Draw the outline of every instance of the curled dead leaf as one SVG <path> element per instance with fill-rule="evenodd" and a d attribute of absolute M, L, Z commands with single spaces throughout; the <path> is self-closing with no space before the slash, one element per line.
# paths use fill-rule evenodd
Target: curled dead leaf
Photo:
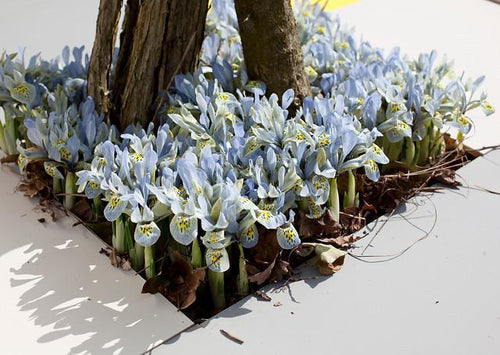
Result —
<path fill-rule="evenodd" d="M 170 262 L 164 264 L 161 273 L 157 276 L 146 281 L 143 287 L 143 293 L 153 293 L 161 292 L 173 303 L 180 309 L 184 309 L 188 307 L 196 301 L 196 291 L 205 278 L 206 273 L 205 268 L 200 268 L 194 269 L 189 262 L 175 250 L 170 256 Z"/>
<path fill-rule="evenodd" d="M 264 291 L 258 290 L 253 294 L 259 299 L 265 301 L 270 301 L 272 300 Z"/>
<path fill-rule="evenodd" d="M 316 254 L 316 257 L 313 259 L 320 273 L 324 275 L 330 275 L 338 271 L 342 268 L 347 252 L 333 247 L 335 246 L 318 243 L 303 243 L 299 248 L 309 248 L 313 247 Z"/>

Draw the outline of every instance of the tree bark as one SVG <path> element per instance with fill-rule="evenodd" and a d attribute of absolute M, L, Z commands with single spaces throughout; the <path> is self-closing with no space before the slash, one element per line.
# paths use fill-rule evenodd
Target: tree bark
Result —
<path fill-rule="evenodd" d="M 296 98 L 301 101 L 306 96 L 311 95 L 311 89 L 304 68 L 302 51 L 297 32 L 297 27 L 292 8 L 289 0 L 262 0 L 258 1 L 246 0 L 235 0 L 235 5 L 238 18 L 239 28 L 247 72 L 250 80 L 260 80 L 267 84 L 267 93 L 276 93 L 280 95 L 288 89 L 294 89 Z"/>
<path fill-rule="evenodd" d="M 130 124 L 140 123 L 144 126 L 153 119 L 156 109 L 154 104 L 159 92 L 170 87 L 176 74 L 195 70 L 203 38 L 206 15 L 208 7 L 208 0 L 128 0 L 121 41 L 115 72 L 112 76 L 113 80 L 109 110 L 111 121 L 123 129 Z M 95 46 L 100 50 L 93 49 L 92 57 L 96 56 L 95 63 L 112 63 L 102 58 L 104 50 L 100 49 L 104 44 L 108 45 L 113 42 L 106 53 L 112 53 L 115 39 L 109 40 L 109 31 L 103 31 L 112 26 L 104 20 L 114 21 L 114 17 L 104 12 L 103 4 L 114 3 L 120 0 L 102 0 L 98 20 Z M 109 87 L 103 86 L 103 80 L 110 77 L 102 71 L 109 66 L 91 64 L 90 72 L 98 72 L 97 80 L 88 81 L 89 91 L 99 96 L 98 102 L 103 103 L 103 96 Z M 102 105 L 103 110 L 107 107 Z"/>
<path fill-rule="evenodd" d="M 203 38 L 206 14 L 208 6 L 208 0 L 141 0 L 134 30 L 131 49 L 120 50 L 119 59 L 126 62 L 125 67 L 120 84 L 117 88 L 117 95 L 113 99 L 114 105 L 112 115 L 113 121 L 118 122 L 123 130 L 127 125 L 139 122 L 144 126 L 153 119 L 155 112 L 154 102 L 159 92 L 170 87 L 176 74 L 195 70 Z"/>
<path fill-rule="evenodd" d="M 109 80 L 115 42 L 119 23 L 122 0 L 100 0 L 95 40 L 91 56 L 88 75 L 88 81 L 87 85 L 88 93 L 94 100 L 97 110 L 107 114 L 109 109 L 109 96 L 110 84 Z"/>
<path fill-rule="evenodd" d="M 116 63 L 112 77 L 113 87 L 113 94 L 111 98 L 111 108 L 112 116 L 111 121 L 119 126 L 120 123 L 122 101 L 121 103 L 123 92 L 127 84 L 130 67 L 130 55 L 125 55 L 131 53 L 134 39 L 134 29 L 136 26 L 139 13 L 140 0 L 128 0 L 126 6 L 124 21 L 122 27 L 122 31 L 120 35 L 120 54 Z"/>

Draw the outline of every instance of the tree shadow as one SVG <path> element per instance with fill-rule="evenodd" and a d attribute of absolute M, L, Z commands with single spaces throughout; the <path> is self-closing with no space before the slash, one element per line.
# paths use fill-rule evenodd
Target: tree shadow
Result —
<path fill-rule="evenodd" d="M 133 354 L 140 353 L 165 338 L 165 332 L 175 333 L 190 325 L 186 317 L 179 313 L 160 295 L 141 294 L 141 280 L 131 272 L 113 269 L 107 258 L 98 253 L 103 244 L 81 226 L 73 227 L 74 220 L 67 216 L 55 222 L 39 223 L 40 214 L 32 211 L 37 205 L 20 194 L 13 194 L 11 181 L 18 181 L 1 171 L 0 197 L 5 202 L 0 205 L 0 218 L 7 227 L 0 246 L 0 257 L 13 262 L 9 264 L 10 293 L 20 298 L 16 305 L 21 312 L 27 312 L 29 321 L 43 330 L 37 340 L 38 343 L 61 342 L 61 347 L 73 345 L 70 349 L 63 349 L 69 354 L 115 353 L 122 351 Z"/>

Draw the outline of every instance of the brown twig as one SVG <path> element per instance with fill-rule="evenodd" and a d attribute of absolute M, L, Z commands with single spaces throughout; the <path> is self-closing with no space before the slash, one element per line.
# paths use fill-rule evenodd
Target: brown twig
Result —
<path fill-rule="evenodd" d="M 227 338 L 232 341 L 240 345 L 244 343 L 244 341 L 232 335 L 226 331 L 222 329 L 219 329 L 220 333 Z"/>

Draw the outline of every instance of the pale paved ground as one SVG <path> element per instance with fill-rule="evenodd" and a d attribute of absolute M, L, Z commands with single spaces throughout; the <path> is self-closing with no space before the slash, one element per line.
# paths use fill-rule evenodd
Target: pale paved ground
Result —
<path fill-rule="evenodd" d="M 393 254 L 423 236 L 437 219 L 436 224 L 427 238 L 417 244 L 401 257 L 389 262 L 367 264 L 348 257 L 344 269 L 335 276 L 290 284 L 290 288 L 273 291 L 271 304 L 248 298 L 198 329 L 175 337 L 152 353 L 181 354 L 199 352 L 225 354 L 241 353 L 280 354 L 288 353 L 349 354 L 500 354 L 500 257 L 500 234 L 495 228 L 499 197 L 472 189 L 462 188 L 435 195 L 430 199 L 421 196 L 388 223 L 366 251 L 367 255 Z M 191 324 L 164 299 L 139 294 L 141 279 L 112 268 L 98 252 L 102 244 L 82 228 L 71 228 L 72 220 L 68 218 L 57 224 L 39 224 L 31 202 L 13 192 L 16 176 L 4 168 L 0 172 L 0 224 L 4 226 L 0 248 L 0 270 L 2 354 L 20 354 L 111 353 L 138 354 L 149 346 L 186 328 Z M 486 88 L 494 105 L 500 110 L 500 48 L 497 44 L 500 31 L 500 6 L 485 0 L 363 0 L 341 10 L 342 18 L 373 44 L 388 49 L 396 45 L 412 56 L 435 49 L 456 61 L 458 71 L 464 70 L 467 76 L 487 75 Z M 27 46 L 30 54 L 42 51 L 46 59 L 57 55 L 65 44 L 90 46 L 94 36 L 93 19 L 97 12 L 98 0 L 0 0 L 0 47 L 13 51 L 19 46 Z M 500 152 L 494 152 L 470 164 L 460 172 L 470 187 L 476 185 L 500 191 Z M 478 116 L 476 134 L 468 143 L 475 147 L 500 143 L 500 120 Z M 219 333 L 221 328 L 245 341 L 243 345 L 234 344 Z"/>
<path fill-rule="evenodd" d="M 190 354 L 200 350 L 199 344 L 207 343 L 220 354 L 422 354 L 469 354 L 494 355 L 500 353 L 500 233 L 497 228 L 499 196 L 463 187 L 413 199 L 399 210 L 399 214 L 390 219 L 365 252 L 364 256 L 387 255 L 379 258 L 365 257 L 364 261 L 379 261 L 375 263 L 365 263 L 349 257 L 342 271 L 331 277 L 322 277 L 290 284 L 286 287 L 266 287 L 272 302 L 250 298 L 225 311 L 199 328 L 172 339 L 152 354 Z M 468 185 L 500 191 L 500 150 L 479 159 L 460 170 L 460 175 Z M 244 341 L 241 346 L 220 335 L 220 328 Z M 426 235 L 401 257 L 390 261 L 384 261 Z M 368 236 L 353 253 L 360 255 L 372 236 Z M 377 232 L 384 222 L 383 218 L 368 229 Z M 306 268 L 301 276 L 316 276 L 315 272 Z M 278 301 L 282 306 L 274 306 Z"/>
<path fill-rule="evenodd" d="M 144 295 L 140 293 L 143 283 L 142 277 L 112 267 L 107 259 L 98 252 L 105 245 L 82 226 L 72 227 L 75 220 L 69 217 L 63 218 L 52 224 L 48 216 L 35 211 L 36 203 L 14 191 L 20 177 L 4 165 L 0 170 L 0 216 L 1 234 L 0 253 L 1 333 L 1 354 L 112 354 L 124 349 L 123 354 L 135 354 L 144 351 L 164 338 L 166 334 L 172 335 L 190 325 L 191 321 L 160 295 Z M 43 217 L 48 221 L 42 224 L 36 220 Z"/>

